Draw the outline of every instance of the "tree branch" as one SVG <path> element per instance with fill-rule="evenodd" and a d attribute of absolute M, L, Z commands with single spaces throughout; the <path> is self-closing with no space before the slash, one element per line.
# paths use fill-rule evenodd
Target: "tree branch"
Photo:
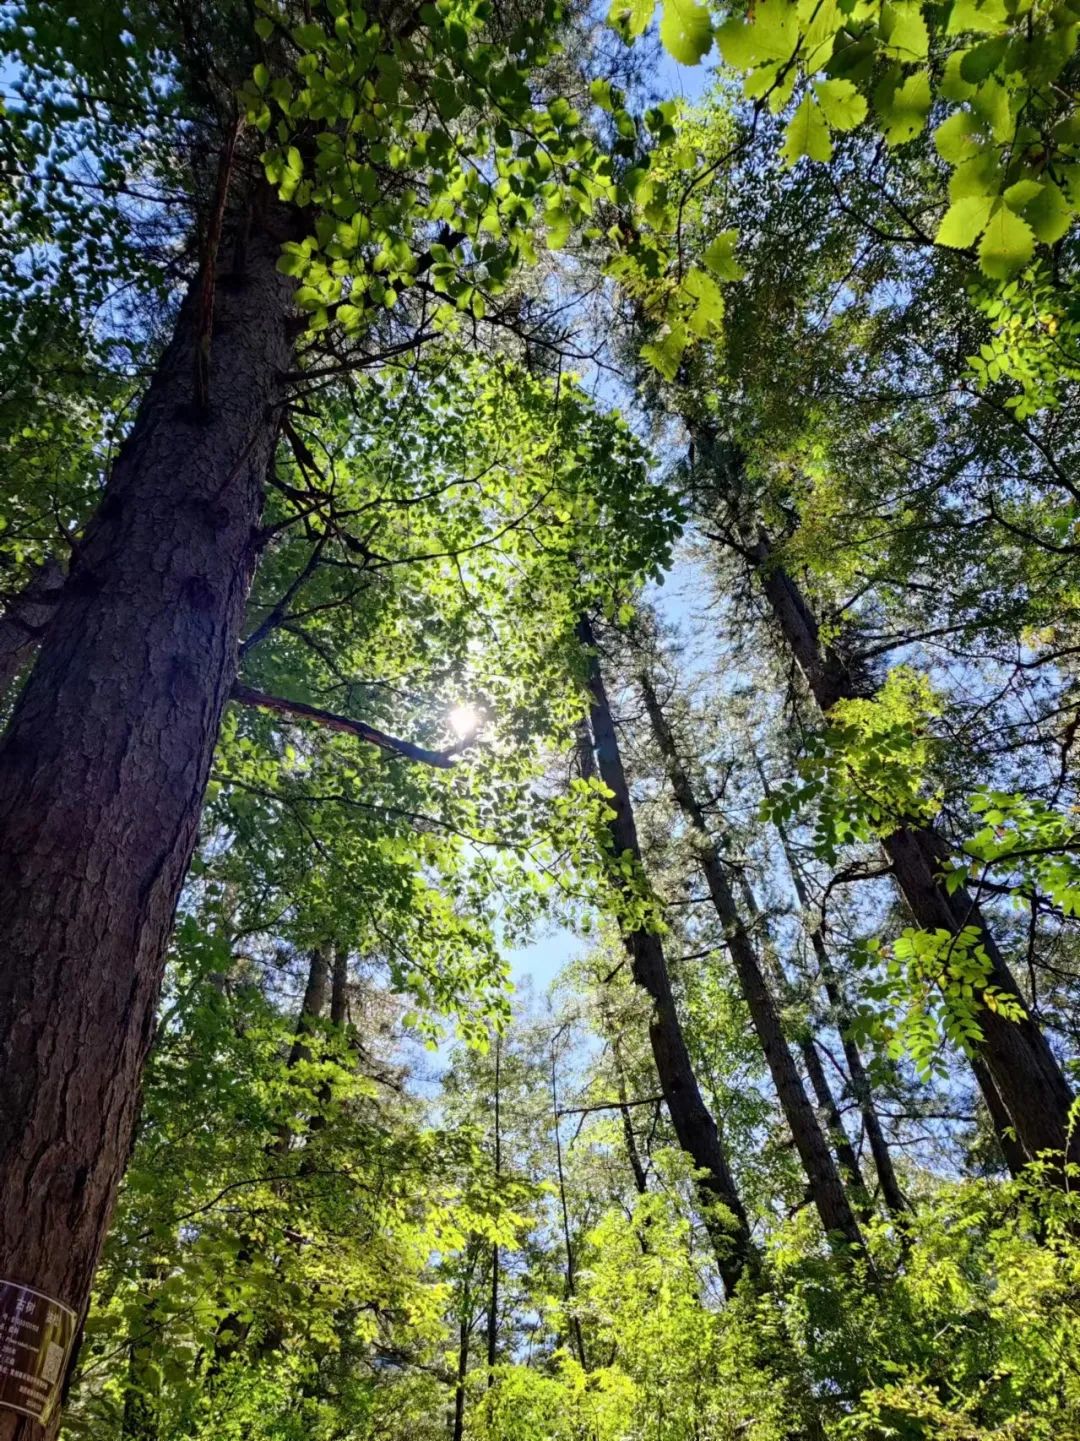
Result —
<path fill-rule="evenodd" d="M 463 749 L 467 741 L 443 751 L 433 751 L 389 735 L 363 722 L 312 706 L 303 702 L 286 699 L 257 690 L 239 682 L 235 682 L 229 697 L 239 704 L 305 718 L 327 728 L 348 733 L 401 757 L 438 768 L 449 768 L 453 765 L 452 757 Z"/>

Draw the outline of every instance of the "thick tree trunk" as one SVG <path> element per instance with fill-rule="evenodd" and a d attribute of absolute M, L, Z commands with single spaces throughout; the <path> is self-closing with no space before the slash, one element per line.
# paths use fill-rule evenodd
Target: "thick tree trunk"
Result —
<path fill-rule="evenodd" d="M 173 336 L 72 566 L 59 604 L 0 747 L 0 918 L 5 950 L 0 992 L 0 1275 L 31 1285 L 84 1313 L 96 1260 L 131 1144 L 138 1096 L 175 905 L 194 844 L 211 757 L 236 664 L 237 639 L 257 550 L 263 481 L 276 441 L 280 373 L 288 367 L 291 284 L 275 270 L 280 241 L 262 229 L 250 239 L 245 276 L 219 286 L 209 409 L 197 414 L 192 405 L 198 285 L 183 306 Z M 14 1415 L 1 1415 L 0 1441 L 28 1434 Z"/>
<path fill-rule="evenodd" d="M 693 829 L 696 856 L 722 927 L 728 950 L 789 1129 L 804 1168 L 816 1209 L 827 1234 L 859 1248 L 862 1242 L 857 1221 L 816 1114 L 804 1090 L 803 1083 L 783 1031 L 781 1019 L 707 827 L 703 811 L 679 757 L 674 737 L 648 674 L 641 673 L 639 682 L 656 742 L 664 758 L 675 799 Z"/>
<path fill-rule="evenodd" d="M 984 1038 L 980 1054 L 1023 1149 L 1031 1159 L 1044 1151 L 1069 1152 L 1071 1158 L 1080 1160 L 1080 1135 L 1069 1136 L 1068 1114 L 1073 1094 L 1044 1035 L 1029 1016 L 1014 1022 L 983 1006 L 978 1015 Z M 901 826 L 882 841 L 900 890 L 918 926 L 927 931 L 943 930 L 956 935 L 967 926 L 976 930 L 990 965 L 987 983 L 1017 997 L 1020 992 L 977 904 L 964 887 L 950 893 L 941 879 L 941 869 L 950 852 L 942 837 L 930 826 Z M 841 657 L 821 644 L 818 622 L 794 580 L 776 563 L 768 537 L 760 532 L 750 552 L 772 612 L 819 708 L 826 713 L 838 700 L 856 695 L 855 684 Z"/>
<path fill-rule="evenodd" d="M 747 1219 L 713 1118 L 705 1104 L 692 1067 L 676 1006 L 661 940 L 654 932 L 641 927 L 622 933 L 634 979 L 654 1003 L 648 1031 L 658 1076 L 678 1142 L 701 1174 L 697 1185 L 725 1289 L 730 1296 L 747 1266 L 754 1266 L 755 1260 Z M 579 622 L 578 633 L 588 658 L 591 730 L 600 777 L 612 795 L 615 815 L 610 824 L 613 851 L 616 858 L 628 853 L 639 867 L 642 860 L 628 786 L 589 621 L 584 615 Z"/>
<path fill-rule="evenodd" d="M 21 592 L 13 597 L 0 615 L 0 704 L 4 701 L 7 691 L 31 659 L 41 639 L 45 627 L 54 614 L 64 579 L 63 566 L 54 558 L 50 558 L 37 569 Z"/>

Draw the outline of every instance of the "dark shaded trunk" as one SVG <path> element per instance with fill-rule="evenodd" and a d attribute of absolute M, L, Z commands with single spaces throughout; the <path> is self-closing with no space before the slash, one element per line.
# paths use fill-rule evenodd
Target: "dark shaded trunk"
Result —
<path fill-rule="evenodd" d="M 1069 1135 L 1068 1115 L 1073 1096 L 1047 1040 L 1030 1016 L 1012 1022 L 984 1006 L 978 1011 L 983 1040 L 979 1053 L 1025 1153 L 1032 1159 L 1043 1151 L 1069 1152 L 1071 1158 L 1080 1160 L 1080 1137 Z M 931 825 L 900 826 L 882 841 L 899 889 L 918 927 L 928 931 L 945 931 L 955 936 L 966 927 L 975 929 L 990 965 L 987 983 L 1012 996 L 1021 994 L 976 902 L 964 886 L 950 894 L 940 875 L 950 849 Z M 768 537 L 759 532 L 750 553 L 775 618 L 817 704 L 824 714 L 839 700 L 857 695 L 857 688 L 849 668 L 837 652 L 822 645 L 817 621 L 796 583 L 776 561 Z M 993 1117 L 993 1097 L 983 1094 Z"/>
<path fill-rule="evenodd" d="M 288 366 L 291 283 L 275 269 L 280 239 L 261 229 L 251 237 L 246 275 L 220 283 L 208 412 L 196 415 L 191 402 L 198 314 L 190 294 L 82 544 L 0 748 L 0 918 L 6 956 L 0 983 L 0 1272 L 63 1300 L 83 1315 L 94 1268 L 132 1140 L 138 1094 L 177 897 L 190 859 L 221 714 L 235 673 L 238 634 L 257 552 L 263 481 L 275 447 L 279 374 Z M 15 1416 L 0 1416 L 0 1441 L 31 1434 Z"/>
<path fill-rule="evenodd" d="M 336 1028 L 344 1028 L 348 1021 L 348 988 L 349 976 L 347 947 L 340 943 L 335 945 L 331 985 L 330 1018 L 332 1025 Z"/>
<path fill-rule="evenodd" d="M 788 1127 L 808 1180 L 814 1203 L 826 1233 L 859 1248 L 862 1242 L 857 1221 L 816 1114 L 806 1094 L 802 1080 L 783 1032 L 780 1016 L 706 824 L 705 817 L 677 751 L 675 740 L 648 674 L 641 673 L 639 682 L 656 742 L 664 758 L 675 799 L 692 828 L 696 858 L 723 929 L 726 944 Z"/>
<path fill-rule="evenodd" d="M 859 1107 L 871 1152 L 883 1201 L 891 1215 L 898 1216 L 910 1209 L 900 1187 L 874 1101 L 871 1085 L 858 1046 L 851 1033 L 850 1016 L 820 930 L 811 933 L 811 943 L 814 950 L 826 995 L 839 1032 L 851 1086 L 851 1093 Z"/>
<path fill-rule="evenodd" d="M 833 1019 L 840 1036 L 851 1086 L 851 1092 L 859 1107 L 884 1203 L 891 1214 L 897 1217 L 909 1209 L 898 1182 L 889 1149 L 873 1099 L 872 1089 L 858 1045 L 851 1033 L 849 1010 L 821 928 L 819 923 L 810 930 L 810 940 Z M 810 899 L 799 864 L 786 831 L 780 823 L 774 821 L 774 827 L 781 842 L 793 888 L 804 916 L 811 915 Z M 760 758 L 755 755 L 755 763 L 765 796 L 770 799 L 772 792 Z"/>
<path fill-rule="evenodd" d="M 458 1354 L 455 1381 L 452 1441 L 462 1441 L 464 1431 L 467 1375 L 472 1324 L 472 1278 L 476 1263 L 475 1245 L 470 1244 L 467 1255 L 467 1266 L 463 1282 L 462 1306 L 459 1315 L 459 1331 Z"/>
<path fill-rule="evenodd" d="M 849 1138 L 825 1071 L 819 1050 L 812 1036 L 804 1034 L 798 1040 L 798 1048 L 820 1112 L 824 1118 L 829 1142 L 836 1156 L 845 1185 L 856 1198 L 864 1220 L 872 1209 L 869 1195 L 858 1159 Z M 751 888 L 744 875 L 739 879 L 748 914 L 762 929 L 763 954 L 779 994 L 786 995 L 787 982 L 773 951 L 765 918 L 761 913 Z"/>
<path fill-rule="evenodd" d="M 734 1183 L 715 1121 L 706 1106 L 694 1073 L 676 1007 L 661 939 L 643 926 L 628 931 L 624 926 L 623 937 L 635 982 L 647 993 L 653 1004 L 649 1035 L 660 1084 L 680 1147 L 687 1153 L 700 1173 L 697 1183 L 703 1211 L 726 1291 L 731 1294 L 747 1266 L 756 1264 L 746 1214 Z M 628 786 L 589 621 L 583 615 L 577 631 L 586 653 L 592 739 L 600 776 L 613 797 L 610 835 L 615 858 L 628 854 L 640 868 L 641 854 Z"/>
<path fill-rule="evenodd" d="M 820 1055 L 813 1040 L 804 1036 L 798 1043 L 805 1070 L 826 1128 L 829 1141 L 833 1148 L 844 1183 L 856 1198 L 860 1210 L 865 1220 L 872 1209 L 869 1205 L 869 1195 L 855 1151 L 844 1127 L 842 1116 L 828 1081 Z"/>
<path fill-rule="evenodd" d="M 64 580 L 63 566 L 54 558 L 50 558 L 37 569 L 20 593 L 12 597 L 0 615 L 0 704 L 4 699 L 7 691 L 30 661 L 39 644 L 46 626 L 54 614 Z"/>
<path fill-rule="evenodd" d="M 977 1057 L 972 1062 L 977 1083 L 987 1109 L 998 1146 L 1007 1169 L 1013 1178 L 1019 1177 L 1027 1164 L 1028 1157 L 1016 1137 L 1015 1130 L 992 1077 L 982 1060 Z"/>
<path fill-rule="evenodd" d="M 498 1320 L 500 1265 L 499 1246 L 493 1242 L 491 1256 L 491 1285 L 487 1321 L 487 1346 L 488 1388 L 494 1385 L 494 1369 L 497 1357 Z M 501 1174 L 501 1037 L 497 1034 L 495 1046 L 494 1109 L 494 1173 L 498 1178 Z"/>
<path fill-rule="evenodd" d="M 331 980 L 331 969 L 329 947 L 321 946 L 313 949 L 310 956 L 307 980 L 288 1061 L 290 1069 L 311 1056 L 310 1039 L 315 1023 L 325 1015 Z"/>
<path fill-rule="evenodd" d="M 290 1070 L 311 1057 L 310 1039 L 315 1026 L 325 1015 L 331 979 L 330 953 L 328 947 L 318 946 L 311 951 L 305 989 L 286 1066 Z M 292 1140 L 292 1129 L 288 1123 L 282 1123 L 276 1144 L 271 1148 L 272 1153 L 283 1155 L 288 1153 Z"/>

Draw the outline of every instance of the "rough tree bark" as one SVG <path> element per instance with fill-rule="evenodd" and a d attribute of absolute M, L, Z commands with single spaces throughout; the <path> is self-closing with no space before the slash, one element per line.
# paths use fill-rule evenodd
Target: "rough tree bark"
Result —
<path fill-rule="evenodd" d="M 258 545 L 263 480 L 276 442 L 280 375 L 290 363 L 291 283 L 275 269 L 281 238 L 263 224 L 251 233 L 244 276 L 220 278 L 207 410 L 193 408 L 194 355 L 199 326 L 197 283 L 182 307 L 177 325 L 72 565 L 59 603 L 0 746 L 0 917 L 5 949 L 0 995 L 0 1275 L 36 1287 L 84 1314 L 93 1271 L 131 1144 L 139 1089 L 176 901 L 193 848 L 214 744 L 235 670 L 237 641 Z M 14 1414 L 2 1413 L 0 1441 L 32 1434 Z"/>
<path fill-rule="evenodd" d="M 984 1007 L 979 1016 L 984 1038 L 980 1056 L 1019 1141 L 1029 1159 L 1049 1150 L 1080 1159 L 1080 1134 L 1069 1135 L 1068 1113 L 1073 1099 L 1069 1085 L 1044 1035 L 1030 1016 L 1013 1022 Z M 929 825 L 900 826 L 881 841 L 900 891 L 919 928 L 956 934 L 966 927 L 974 927 L 991 966 L 987 982 L 1012 995 L 1021 994 L 975 899 L 964 886 L 950 893 L 940 876 L 950 850 L 941 835 Z M 840 654 L 822 644 L 817 620 L 793 578 L 778 563 L 767 535 L 759 531 L 748 550 L 773 614 L 819 708 L 824 714 L 839 700 L 857 695 L 854 679 Z M 993 1118 L 993 1097 L 985 1096 Z"/>
<path fill-rule="evenodd" d="M 649 674 L 643 670 L 637 677 L 656 742 L 663 757 L 675 800 L 692 828 L 695 855 L 723 930 L 726 944 L 782 1109 L 808 1180 L 815 1207 L 827 1234 L 857 1248 L 863 1245 L 858 1223 L 813 1106 L 808 1098 L 784 1033 L 780 1016 L 738 908 L 688 774 L 679 757 L 675 740 Z"/>
<path fill-rule="evenodd" d="M 716 1126 L 698 1087 L 675 1003 L 662 942 L 653 931 L 640 927 L 622 932 L 634 979 L 654 1003 L 648 1031 L 660 1084 L 679 1144 L 700 1172 L 698 1188 L 725 1289 L 730 1296 L 744 1271 L 756 1263 L 747 1220 Z M 590 726 L 600 777 L 612 795 L 611 842 L 616 857 L 629 853 L 640 868 L 642 859 L 629 791 L 589 619 L 582 615 L 577 632 L 587 658 L 587 683 L 590 696 Z M 730 1222 L 717 1217 L 717 1202 L 731 1217 Z"/>

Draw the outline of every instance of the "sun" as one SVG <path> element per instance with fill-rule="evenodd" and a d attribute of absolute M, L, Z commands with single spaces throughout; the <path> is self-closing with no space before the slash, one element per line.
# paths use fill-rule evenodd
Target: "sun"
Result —
<path fill-rule="evenodd" d="M 464 739 L 476 733 L 480 728 L 482 721 L 481 713 L 474 707 L 470 705 L 461 705 L 454 708 L 449 712 L 448 721 L 451 728 L 459 739 Z"/>

